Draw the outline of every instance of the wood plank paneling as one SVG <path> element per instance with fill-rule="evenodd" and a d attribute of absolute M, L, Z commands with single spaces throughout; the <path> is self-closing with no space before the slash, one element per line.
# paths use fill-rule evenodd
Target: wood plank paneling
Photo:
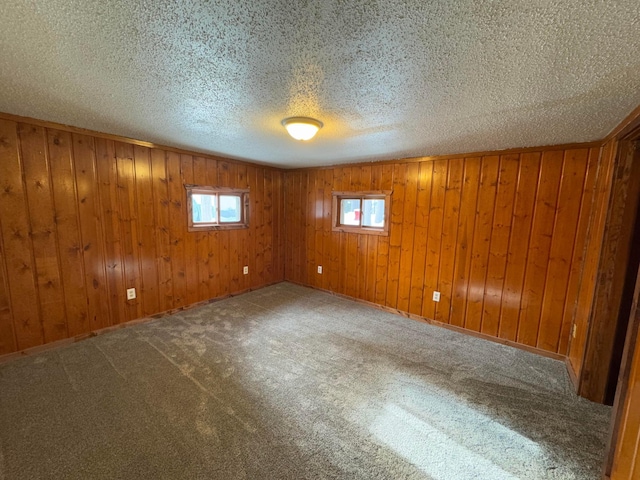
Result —
<path fill-rule="evenodd" d="M 7 281 L 6 268 L 6 256 L 2 244 L 2 236 L 0 236 L 0 355 L 8 354 L 16 350 L 17 348 L 13 324 L 13 318 L 10 306 L 9 290 Z"/>
<path fill-rule="evenodd" d="M 593 272 L 593 291 L 592 302 L 589 306 L 589 323 L 581 374 L 580 393 L 593 401 L 612 401 L 613 387 L 617 374 L 611 376 L 612 361 L 619 364 L 619 358 L 614 361 L 615 356 L 620 354 L 619 347 L 616 347 L 616 335 L 620 325 L 620 314 L 628 264 L 633 243 L 633 229 L 640 196 L 640 151 L 629 142 L 621 142 L 605 152 L 611 157 L 603 162 L 612 170 L 604 175 L 611 175 L 612 182 L 604 186 L 603 198 L 597 199 L 603 206 L 599 218 L 594 221 L 594 238 L 602 240 L 593 246 L 598 249 L 598 265 Z"/>
<path fill-rule="evenodd" d="M 170 198 L 168 186 L 168 178 L 166 164 L 166 154 L 163 150 L 151 149 L 151 169 L 154 212 L 154 226 L 153 231 L 156 237 L 156 264 L 157 272 L 159 311 L 170 310 L 173 306 L 173 279 L 171 255 L 170 222 Z"/>
<path fill-rule="evenodd" d="M 461 195 L 461 204 L 458 227 L 458 233 L 457 250 L 455 258 L 454 275 L 451 308 L 451 324 L 458 326 L 463 326 L 465 322 L 471 263 L 473 251 L 473 243 L 477 209 L 480 174 L 481 158 L 467 158 L 464 163 L 464 176 Z"/>
<path fill-rule="evenodd" d="M 485 288 L 483 313 L 481 325 L 481 332 L 491 336 L 498 336 L 500 317 L 501 304 L 504 292 L 504 283 L 512 222 L 512 218 L 516 188 L 519 156 L 515 155 L 500 156 L 500 163 L 490 242 Z"/>
<path fill-rule="evenodd" d="M 637 329 L 640 324 L 640 308 L 639 304 L 640 292 L 640 269 L 637 276 L 630 321 L 630 335 L 628 339 L 628 344 L 625 348 L 629 365 L 629 375 L 626 385 L 624 398 L 619 399 L 621 406 L 619 422 L 619 430 L 613 432 L 616 437 L 614 442 L 615 448 L 613 452 L 613 466 L 610 478 L 614 480 L 637 480 L 640 476 L 640 409 L 638 405 L 640 401 L 640 336 Z"/>
<path fill-rule="evenodd" d="M 510 235 L 509 248 L 505 278 L 503 299 L 501 307 L 501 315 L 499 331 L 499 337 L 512 341 L 516 341 L 520 316 L 520 308 L 529 250 L 534 208 L 539 177 L 541 154 L 536 152 L 521 154 L 515 200 L 512 228 Z"/>
<path fill-rule="evenodd" d="M 112 325 L 107 282 L 104 249 L 105 238 L 103 233 L 102 218 L 96 166 L 96 158 L 94 138 L 86 135 L 73 134 L 73 149 L 76 181 L 78 197 L 79 220 L 83 246 L 85 268 L 86 272 L 85 277 L 90 325 L 92 330 L 100 329 Z"/>
<path fill-rule="evenodd" d="M 405 192 L 407 180 L 407 164 L 398 164 L 393 166 L 393 199 L 391 203 L 389 242 L 389 259 L 386 272 L 386 280 L 387 284 L 385 305 L 395 309 L 398 301 L 398 289 L 400 273 L 400 260 L 402 240 L 402 229 L 404 213 Z M 345 185 L 343 190 L 354 190 Z M 350 267 L 347 263 L 346 270 Z M 408 211 L 408 215 L 414 213 Z M 348 291 L 344 292 L 348 295 Z"/>
<path fill-rule="evenodd" d="M 438 277 L 438 289 L 441 293 L 440 302 L 436 304 L 435 320 L 444 323 L 451 323 L 451 310 L 453 290 L 454 269 L 458 251 L 458 227 L 460 212 L 464 165 L 464 159 L 457 161 L 449 161 L 444 203 L 444 215 L 441 238 L 440 265 Z M 455 323 L 463 323 L 459 321 Z"/>
<path fill-rule="evenodd" d="M 141 289 L 139 293 L 142 297 L 142 316 L 148 316 L 161 311 L 159 295 L 159 278 L 157 261 L 158 255 L 156 245 L 156 237 L 155 230 L 157 222 L 154 213 L 154 207 L 157 203 L 153 194 L 151 164 L 150 149 L 142 146 L 134 146 L 134 158 L 136 197 L 137 202 L 136 206 L 139 232 L 140 236 L 138 244 L 141 276 Z"/>
<path fill-rule="evenodd" d="M 411 281 L 409 312 L 416 315 L 422 315 L 423 292 L 425 283 L 425 270 L 428 241 L 428 234 L 429 214 L 431 202 L 431 188 L 433 169 L 432 163 L 421 163 L 419 167 L 418 190 L 417 196 L 415 226 L 414 237 L 414 253 Z M 369 237 L 377 240 L 378 237 Z"/>
<path fill-rule="evenodd" d="M 39 304 L 42 315 L 42 325 L 45 343 L 67 338 L 64 297 L 59 266 L 57 235 L 50 177 L 50 170 L 46 147 L 45 128 L 20 123 L 18 127 L 26 188 L 26 196 L 29 213 L 30 229 L 35 265 Z"/>
<path fill-rule="evenodd" d="M 444 214 L 444 209 L 448 160 L 438 160 L 433 163 L 431 200 L 429 213 L 428 232 L 428 239 L 425 270 L 425 283 L 423 291 L 423 295 L 422 316 L 435 320 L 436 308 L 437 303 L 432 301 L 432 292 L 439 289 L 439 279 L 440 255 L 442 243 L 442 229 Z M 396 200 L 392 197 L 392 203 Z"/>
<path fill-rule="evenodd" d="M 547 350 L 558 351 L 561 338 L 561 333 L 563 329 L 564 311 L 571 268 L 571 260 L 573 256 L 574 243 L 566 240 L 576 238 L 584 182 L 588 160 L 588 149 L 567 151 L 565 155 L 557 208 L 546 281 L 546 285 L 538 336 L 538 347 Z M 566 353 L 566 342 L 563 346 L 562 353 Z"/>
<path fill-rule="evenodd" d="M 86 279 L 83 250 L 83 244 L 79 222 L 78 201 L 72 153 L 72 138 L 70 133 L 62 131 L 48 131 L 48 148 L 51 168 L 52 188 L 54 196 L 55 215 L 60 258 L 60 266 L 66 310 L 66 320 L 69 336 L 73 336 L 88 333 L 91 329 L 87 305 Z"/>
<path fill-rule="evenodd" d="M 398 301 L 395 308 L 402 311 L 409 311 L 409 305 L 413 262 L 414 246 L 415 224 L 417 204 L 418 186 L 418 177 L 420 164 L 415 163 L 407 165 L 404 208 L 405 214 L 403 215 L 402 230 L 402 238 L 400 252 L 400 273 L 398 287 Z"/>
<path fill-rule="evenodd" d="M 552 149 L 495 155 L 442 158 L 431 160 L 298 170 L 285 173 L 286 244 L 291 245 L 292 263 L 287 262 L 286 279 L 373 302 L 383 306 L 464 328 L 554 354 L 566 355 L 568 332 L 574 317 L 566 298 L 571 293 L 575 297 L 582 266 L 586 235 L 578 220 L 591 212 L 591 204 L 583 201 L 584 189 L 592 185 L 587 173 L 594 174 L 598 149 Z M 330 222 L 318 222 L 308 227 L 307 217 L 325 214 L 321 206 L 326 200 L 329 191 L 392 190 L 389 237 L 330 232 Z M 324 278 L 319 282 L 315 271 L 320 257 L 324 263 Z M 432 302 L 433 290 L 441 291 L 441 302 Z"/>
<path fill-rule="evenodd" d="M 545 282 L 548 264 L 557 204 L 557 198 L 562 169 L 563 151 L 558 151 L 543 153 L 539 175 L 539 181 L 534 208 L 533 221 L 525 271 L 525 276 L 521 302 L 517 341 L 526 345 L 535 346 L 537 341 L 542 304 L 546 286 Z"/>
<path fill-rule="evenodd" d="M 20 155 L 20 144 L 17 131 L 18 124 L 0 119 L 0 177 L 1 187 L 0 218 L 7 275 L 10 304 L 18 349 L 30 348 L 44 343 L 44 335 L 40 317 L 39 300 L 39 290 L 37 286 L 29 213 L 26 201 L 26 191 L 23 181 L 23 170 Z M 2 343 L 8 344 L 9 340 Z"/>
<path fill-rule="evenodd" d="M 0 356 L 53 341 L 85 335 L 100 329 L 190 304 L 280 281 L 284 278 L 282 173 L 276 169 L 150 147 L 139 142 L 116 141 L 57 128 L 0 120 Z M 186 179 L 209 185 L 250 188 L 250 225 L 248 229 L 218 232 L 187 232 L 185 183 Z M 127 301 L 125 290 L 136 287 L 137 299 Z M 242 265 L 251 265 L 249 275 L 242 275 Z"/>
<path fill-rule="evenodd" d="M 99 182 L 99 192 L 102 208 L 102 221 L 104 229 L 104 237 L 106 276 L 108 286 L 111 321 L 112 325 L 128 322 L 123 252 L 122 248 L 120 230 L 121 232 L 119 209 L 119 193 L 117 165 L 114 141 L 96 138 L 97 171 Z M 93 267 L 89 264 L 85 264 L 85 269 Z M 84 254 L 82 258 L 84 263 Z"/>
<path fill-rule="evenodd" d="M 469 285 L 467 291 L 467 307 L 464 327 L 470 330 L 480 332 L 481 326 L 486 285 L 493 220 L 494 215 L 499 165 L 499 156 L 489 156 L 482 159 L 479 188 L 477 202 L 474 206 L 476 210 L 476 220 L 473 232 L 471 263 L 469 275 Z"/>

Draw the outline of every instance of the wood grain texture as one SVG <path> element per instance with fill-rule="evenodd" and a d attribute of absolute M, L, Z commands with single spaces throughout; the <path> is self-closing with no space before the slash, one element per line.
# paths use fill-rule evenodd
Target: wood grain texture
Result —
<path fill-rule="evenodd" d="M 631 327 L 625 351 L 629 361 L 628 376 L 624 390 L 624 396 L 618 399 L 622 406 L 619 414 L 617 431 L 613 429 L 615 450 L 612 451 L 613 464 L 610 479 L 615 480 L 634 480 L 640 478 L 640 410 L 638 406 L 640 399 L 640 337 L 638 333 L 638 327 L 640 323 L 640 310 L 639 306 L 640 288 L 640 269 L 636 278 L 636 284 L 630 322 Z"/>
<path fill-rule="evenodd" d="M 283 238 L 282 172 L 276 169 L 153 147 L 143 142 L 118 141 L 84 131 L 52 128 L 43 125 L 0 120 L 0 355 L 81 336 L 173 309 L 281 281 L 284 277 Z M 250 188 L 250 225 L 248 229 L 216 232 L 187 232 L 185 183 L 196 178 L 211 185 Z M 126 301 L 126 288 L 136 287 L 137 299 Z M 250 275 L 242 275 L 243 265 L 250 265 Z M 317 235 L 323 237 L 323 229 L 318 228 Z"/>
<path fill-rule="evenodd" d="M 292 251 L 292 263 L 287 262 L 285 278 L 294 282 L 328 290 L 416 316 L 481 333 L 486 336 L 518 343 L 565 357 L 583 259 L 586 236 L 583 218 L 591 213 L 592 203 L 583 200 L 584 193 L 594 182 L 587 176 L 597 165 L 597 151 L 581 148 L 562 150 L 552 148 L 494 155 L 441 158 L 434 161 L 382 163 L 289 171 L 285 173 L 285 238 Z M 323 214 L 328 189 L 342 191 L 392 190 L 389 236 L 375 238 L 351 233 L 331 232 L 329 223 L 315 220 Z M 441 291 L 441 302 L 432 301 L 433 290 Z M 323 265 L 322 279 L 318 279 L 317 265 Z M 308 222 L 308 216 L 313 216 L 312 228 Z"/>
<path fill-rule="evenodd" d="M 599 254 L 597 268 L 593 273 L 593 283 L 587 337 L 581 366 L 580 385 L 580 394 L 594 401 L 603 402 L 607 399 L 607 385 L 616 379 L 609 378 L 621 303 L 630 251 L 632 247 L 633 228 L 640 195 L 640 153 L 627 142 L 619 144 L 615 143 L 606 153 L 611 156 L 603 162 L 611 170 L 605 173 L 613 180 L 603 187 L 603 209 L 595 223 L 595 238 L 600 238 L 601 242 L 597 245 Z"/>

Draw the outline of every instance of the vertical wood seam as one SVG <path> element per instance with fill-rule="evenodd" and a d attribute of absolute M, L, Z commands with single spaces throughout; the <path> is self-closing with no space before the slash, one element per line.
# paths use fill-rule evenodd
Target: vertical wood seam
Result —
<path fill-rule="evenodd" d="M 487 283 L 489 270 L 489 266 L 491 259 L 491 246 L 492 246 L 494 237 L 493 232 L 493 225 L 495 221 L 499 188 L 502 175 L 503 156 L 501 154 L 498 158 L 498 174 L 496 180 L 496 185 L 493 202 L 493 210 L 492 217 L 491 232 L 487 249 L 487 264 L 485 269 L 482 301 L 481 308 L 481 318 L 479 326 L 479 332 L 483 331 L 485 316 L 485 302 L 487 295 Z M 498 333 L 499 331 L 499 323 L 498 325 Z"/>
<path fill-rule="evenodd" d="M 48 129 L 44 128 L 43 130 L 45 165 L 47 172 L 47 176 L 49 184 L 49 194 L 54 216 L 53 220 L 54 238 L 56 253 L 56 266 L 60 283 L 61 293 L 63 301 L 61 301 L 64 315 L 66 338 L 69 338 L 69 320 L 65 293 L 65 289 L 62 271 L 62 265 L 60 249 L 60 243 L 58 233 L 58 214 L 54 194 L 54 188 L 51 167 L 50 153 L 48 141 Z"/>
<path fill-rule="evenodd" d="M 4 247 L 4 237 L 1 233 L 2 233 L 2 218 L 0 217 L 0 252 L 2 252 L 2 266 L 4 272 L 3 281 L 7 295 L 8 309 L 9 310 L 10 322 L 11 327 L 13 336 L 14 344 L 13 346 L 16 351 L 19 347 L 17 335 L 17 330 L 15 324 L 15 318 L 12 306 L 10 289 L 9 282 L 7 260 L 6 251 Z"/>
<path fill-rule="evenodd" d="M 70 133 L 68 138 L 69 140 L 69 159 L 72 176 L 74 208 L 75 215 L 78 232 L 78 237 L 80 241 L 79 250 L 79 254 L 82 267 L 82 281 L 85 294 L 85 309 L 86 315 L 84 320 L 87 322 L 89 332 L 92 330 L 91 325 L 91 320 L 89 317 L 88 302 L 88 292 L 86 282 L 86 267 L 84 251 L 84 241 L 81 223 L 78 195 L 77 177 L 76 172 L 75 151 L 74 147 L 73 134 Z"/>
<path fill-rule="evenodd" d="M 102 274 L 102 281 L 106 290 L 106 297 L 110 300 L 110 290 L 107 273 L 106 266 L 107 261 L 106 234 L 104 226 L 104 220 L 101 194 L 99 194 L 100 180 L 98 172 L 96 148 L 96 138 L 90 135 L 91 143 L 92 160 L 91 164 L 96 187 L 95 195 L 96 199 L 94 203 L 94 214 L 96 217 L 96 227 L 99 227 L 98 237 L 101 243 L 100 251 L 102 258 L 101 266 Z M 108 324 L 113 325 L 113 315 L 111 302 L 107 301 Z"/>
<path fill-rule="evenodd" d="M 473 225 L 471 229 L 471 242 L 469 248 L 469 257 L 470 261 L 469 263 L 468 274 L 466 274 L 467 280 L 465 290 L 465 300 L 462 315 L 462 326 L 465 327 L 467 323 L 466 320 L 469 302 L 468 300 L 471 275 L 471 267 L 473 263 L 473 255 L 475 244 L 475 233 L 478 216 L 478 206 L 484 159 L 486 157 L 480 157 L 479 168 L 480 178 L 478 179 L 475 196 L 476 202 L 473 211 Z M 485 286 L 486 284 L 486 276 L 485 278 Z"/>
<path fill-rule="evenodd" d="M 511 212 L 510 216 L 511 220 L 509 230 L 509 237 L 507 243 L 507 247 L 505 251 L 505 260 L 502 275 L 502 286 L 501 291 L 504 292 L 507 270 L 509 265 L 509 254 L 511 246 L 512 236 L 512 232 L 514 228 L 515 220 L 515 211 L 516 200 L 513 201 L 511 207 Z M 503 318 L 502 317 L 503 300 L 501 297 L 500 306 L 498 310 L 497 336 L 499 337 Z M 517 194 L 517 190 L 519 182 L 521 161 L 521 155 L 518 153 L 518 179 L 514 187 L 514 200 Z M 496 190 L 496 196 L 498 192 L 499 180 Z M 495 204 L 494 206 L 494 216 L 495 214 Z M 500 162 L 502 165 L 502 158 Z M 523 285 L 524 283 L 524 276 L 523 278 Z M 496 204 L 497 202 L 497 196 L 496 197 Z M 500 177 L 500 170 L 499 175 Z"/>
<path fill-rule="evenodd" d="M 17 132 L 17 143 L 18 141 L 17 155 L 24 195 L 25 212 L 26 220 L 28 227 L 28 243 L 30 247 L 30 254 L 32 266 L 32 278 L 34 289 L 35 301 L 38 314 L 38 323 L 40 327 L 40 331 L 42 340 L 41 344 L 45 343 L 44 323 L 39 288 L 37 279 L 38 273 L 38 269 L 36 264 L 33 237 L 33 233 L 27 188 L 26 174 L 24 165 L 23 152 L 23 140 L 20 134 L 22 129 L 20 125 L 27 125 L 25 124 L 16 124 Z"/>
<path fill-rule="evenodd" d="M 526 251 L 529 252 L 529 248 L 531 244 L 532 234 L 534 230 L 533 228 L 537 212 L 536 204 L 538 197 L 540 188 L 542 173 L 542 167 L 543 153 L 540 153 L 540 160 L 538 164 L 538 177 L 536 183 L 534 201 L 532 202 L 531 217 L 530 225 L 531 225 L 529 237 L 527 243 L 527 247 Z M 525 261 L 522 278 L 521 295 L 518 306 L 518 310 L 516 334 L 516 341 L 520 338 L 522 310 L 522 303 L 525 296 L 523 290 L 526 283 L 529 262 Z"/>

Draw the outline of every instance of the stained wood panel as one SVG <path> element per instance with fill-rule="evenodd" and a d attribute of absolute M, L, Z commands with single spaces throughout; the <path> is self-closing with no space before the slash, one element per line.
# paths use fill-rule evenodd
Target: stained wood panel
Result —
<path fill-rule="evenodd" d="M 170 242 L 170 200 L 166 164 L 166 153 L 158 149 L 151 149 L 151 163 L 152 191 L 154 210 L 154 225 L 152 230 L 156 238 L 156 259 L 159 310 L 164 311 L 172 309 L 173 281 Z"/>
<path fill-rule="evenodd" d="M 0 120 L 0 178 L 1 186 L 0 219 L 2 229 L 3 245 L 7 273 L 6 278 L 16 340 L 16 348 L 22 349 L 40 345 L 44 342 L 44 337 L 39 308 L 39 290 L 37 286 L 29 212 L 26 201 L 26 193 L 22 178 L 23 170 L 19 152 L 20 146 L 17 132 L 18 126 L 15 122 Z M 9 340 L 2 343 L 8 344 Z"/>
<path fill-rule="evenodd" d="M 44 128 L 23 124 L 18 125 L 26 189 L 26 196 L 30 221 L 30 229 L 36 273 L 36 278 L 39 294 L 38 298 L 41 312 L 48 318 L 42 324 L 45 343 L 62 339 L 67 337 L 65 318 L 66 315 L 59 267 L 57 235 L 50 179 L 49 162 L 47 158 L 45 132 Z"/>
<path fill-rule="evenodd" d="M 492 336 L 498 336 L 500 320 L 500 312 L 504 289 L 504 283 L 509 245 L 510 235 L 512 227 L 513 210 L 516 187 L 518 166 L 518 156 L 512 155 L 500 156 L 500 164 L 489 250 L 485 288 L 483 313 L 481 325 L 481 332 Z"/>
<path fill-rule="evenodd" d="M 543 300 L 541 319 L 539 326 L 538 341 L 538 347 L 547 350 L 558 350 L 558 344 L 561 340 L 561 332 L 563 325 L 565 301 L 567 294 L 571 264 L 569 260 L 573 258 L 574 243 L 566 240 L 575 236 L 579 218 L 585 175 L 588 162 L 588 149 L 565 151 L 565 155 L 554 228 L 554 234 L 550 250 L 549 267 L 547 273 L 545 294 Z"/>
<path fill-rule="evenodd" d="M 458 227 L 458 234 L 457 249 L 455 257 L 453 286 L 451 306 L 451 323 L 458 326 L 464 326 L 465 320 L 471 263 L 474 246 L 473 242 L 476 218 L 477 201 L 480 178 L 481 158 L 467 158 L 464 163 L 464 177 L 461 195 L 461 204 Z"/>
<path fill-rule="evenodd" d="M 566 355 L 568 340 L 582 267 L 586 236 L 584 218 L 591 213 L 592 205 L 583 195 L 593 184 L 599 149 L 594 150 L 575 148 L 517 152 L 507 154 L 429 159 L 414 161 L 291 171 L 285 174 L 285 238 L 292 251 L 292 262 L 286 264 L 286 279 L 322 288 L 451 325 L 555 354 Z M 330 231 L 330 223 L 315 221 L 322 214 L 328 191 L 392 190 L 389 236 L 370 236 Z M 324 277 L 320 283 L 315 272 L 320 257 L 324 263 Z M 441 291 L 441 302 L 433 302 L 432 295 L 434 290 Z M 313 226 L 306 220 L 313 216 Z"/>
<path fill-rule="evenodd" d="M 640 149 L 636 143 L 624 141 L 611 150 L 614 182 L 610 189 L 610 199 L 607 210 L 607 220 L 604 226 L 603 239 L 598 268 L 594 302 L 592 308 L 581 382 L 580 390 L 582 394 L 595 401 L 611 400 L 612 392 L 606 388 L 616 380 L 609 377 L 615 356 L 616 332 L 620 326 L 619 314 L 625 289 L 626 274 L 631 250 L 634 246 L 633 230 L 640 197 Z"/>
<path fill-rule="evenodd" d="M 638 325 L 640 325 L 640 309 L 638 303 L 640 292 L 640 270 L 636 280 L 636 286 L 630 321 L 632 328 L 627 349 L 631 348 L 629 375 L 625 390 L 626 396 L 620 399 L 622 407 L 620 411 L 619 426 L 614 443 L 615 447 L 611 476 L 611 480 L 634 480 L 640 477 L 640 410 L 638 406 L 640 399 L 640 335 L 638 335 Z"/>
<path fill-rule="evenodd" d="M 48 131 L 48 147 L 51 170 L 52 184 L 60 261 L 59 262 L 63 287 L 64 301 L 66 308 L 66 322 L 69 336 L 73 336 L 88 333 L 91 329 L 87 306 L 86 278 L 83 251 L 83 244 L 79 222 L 78 200 L 72 152 L 72 138 L 70 133 L 62 131 Z"/>
<path fill-rule="evenodd" d="M 400 258 L 402 241 L 405 194 L 407 179 L 407 164 L 394 165 L 393 172 L 393 198 L 391 205 L 389 240 L 389 246 L 388 263 L 386 273 L 386 280 L 387 284 L 385 305 L 396 309 L 398 298 L 398 292 L 400 272 Z M 348 185 L 343 189 L 351 190 Z M 407 212 L 408 216 L 414 212 Z M 348 263 L 346 268 L 348 271 Z"/>
<path fill-rule="evenodd" d="M 284 278 L 282 171 L 225 159 L 194 155 L 145 146 L 137 142 L 116 141 L 57 128 L 0 120 L 0 355 L 71 337 L 81 336 L 103 328 L 213 298 L 280 281 Z M 248 229 L 216 232 L 187 232 L 185 181 L 211 185 L 250 188 L 250 222 Z M 126 300 L 126 288 L 136 287 L 137 299 Z M 242 265 L 250 265 L 250 275 L 242 275 Z M 321 227 L 317 235 L 325 235 Z"/>
<path fill-rule="evenodd" d="M 128 321 L 127 313 L 123 251 L 121 243 L 118 195 L 119 190 L 115 146 L 115 141 L 96 138 L 97 171 L 99 182 L 98 188 L 102 207 L 102 222 L 104 230 L 104 238 L 106 277 L 109 295 L 108 302 L 110 308 L 111 322 L 114 325 Z M 85 264 L 85 270 L 93 266 L 84 261 L 84 255 L 82 255 L 83 264 Z M 81 296 L 80 300 L 85 300 L 86 296 Z"/>
<path fill-rule="evenodd" d="M 475 208 L 476 218 L 473 233 L 471 261 L 466 300 L 467 304 L 464 328 L 479 332 L 481 328 L 487 276 L 487 270 L 491 240 L 496 194 L 498 180 L 499 156 L 483 157 L 480 175 L 480 182 L 476 204 L 471 206 Z"/>
<path fill-rule="evenodd" d="M 510 235 L 510 239 L 501 309 L 501 315 L 499 331 L 499 337 L 512 341 L 516 341 L 520 317 L 520 308 L 523 295 L 523 288 L 530 245 L 532 238 L 531 231 L 539 179 L 541 154 L 537 152 L 521 154 L 519 165 L 518 183 L 516 189 L 512 228 Z"/>

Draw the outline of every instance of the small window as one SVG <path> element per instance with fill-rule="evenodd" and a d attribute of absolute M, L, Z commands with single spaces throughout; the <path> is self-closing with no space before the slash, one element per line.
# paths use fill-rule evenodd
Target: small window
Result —
<path fill-rule="evenodd" d="M 333 231 L 337 231 L 383 235 L 388 235 L 390 203 L 391 191 L 377 191 L 373 192 L 333 192 Z"/>
<path fill-rule="evenodd" d="M 188 212 L 188 231 L 246 228 L 248 224 L 248 201 L 249 190 L 191 185 L 186 185 Z"/>

